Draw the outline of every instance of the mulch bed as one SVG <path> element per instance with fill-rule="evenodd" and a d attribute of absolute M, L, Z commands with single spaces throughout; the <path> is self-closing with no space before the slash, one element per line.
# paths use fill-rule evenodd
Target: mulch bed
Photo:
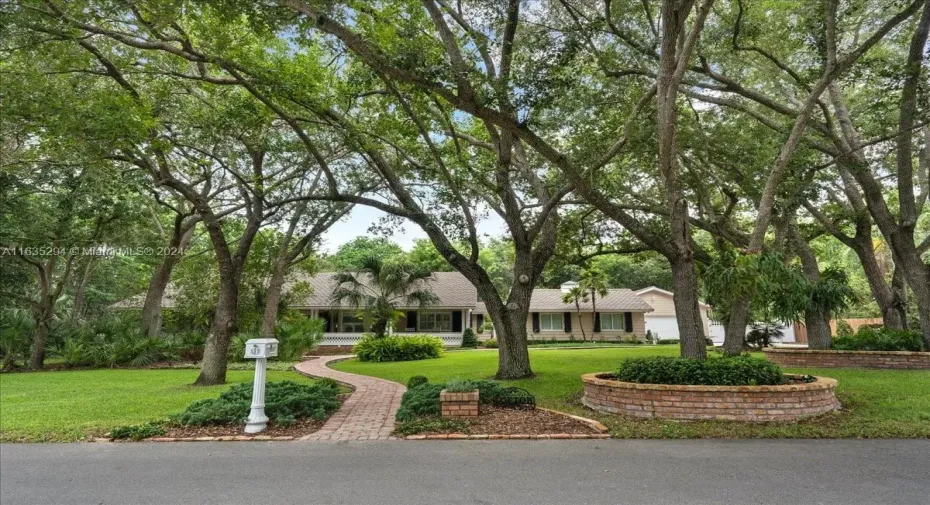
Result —
<path fill-rule="evenodd" d="M 515 409 L 481 405 L 478 419 L 465 421 L 468 425 L 467 434 L 474 435 L 532 435 L 563 434 L 592 435 L 602 433 L 585 423 L 562 414 L 536 409 Z M 425 432 L 421 435 L 438 434 L 446 434 L 456 432 L 453 430 Z"/>
<path fill-rule="evenodd" d="M 169 426 L 165 428 L 165 434 L 158 437 L 173 438 L 187 438 L 233 436 L 247 435 L 244 431 L 244 424 L 229 425 L 189 426 Z M 291 436 L 298 438 L 310 434 L 319 430 L 325 422 L 311 419 L 300 419 L 290 426 L 280 426 L 269 422 L 266 429 L 260 433 L 254 434 L 274 437 L 279 436 Z"/>

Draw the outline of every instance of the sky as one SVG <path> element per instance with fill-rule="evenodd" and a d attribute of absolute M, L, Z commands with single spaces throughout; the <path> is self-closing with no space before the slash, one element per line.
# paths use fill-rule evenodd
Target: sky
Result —
<path fill-rule="evenodd" d="M 326 232 L 323 237 L 322 251 L 330 254 L 335 252 L 339 246 L 361 236 L 368 236 L 373 235 L 368 231 L 371 225 L 378 222 L 385 213 L 377 209 L 364 206 L 357 206 L 352 209 L 347 218 L 337 223 Z M 416 224 L 405 220 L 403 226 L 397 228 L 389 238 L 400 245 L 403 249 L 409 251 L 412 247 L 416 239 L 427 239 L 425 232 Z M 492 212 L 489 217 L 479 222 L 477 226 L 479 236 L 501 236 L 505 231 L 505 225 L 502 219 Z"/>

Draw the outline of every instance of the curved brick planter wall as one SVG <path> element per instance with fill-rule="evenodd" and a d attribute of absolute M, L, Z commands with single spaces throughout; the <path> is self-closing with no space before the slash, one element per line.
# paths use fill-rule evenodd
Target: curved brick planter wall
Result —
<path fill-rule="evenodd" d="M 884 351 L 848 351 L 826 350 L 780 349 L 765 349 L 764 353 L 767 359 L 783 367 L 859 368 L 905 370 L 923 370 L 930 369 L 930 352 Z"/>
<path fill-rule="evenodd" d="M 583 404 L 597 411 L 620 414 L 643 418 L 663 418 L 687 420 L 726 420 L 756 422 L 771 421 L 793 421 L 805 417 L 818 415 L 838 409 L 840 405 L 833 392 L 837 383 L 834 379 L 819 377 L 812 383 L 772 386 L 705 386 L 640 384 L 600 378 L 607 373 L 581 375 L 584 386 Z"/>

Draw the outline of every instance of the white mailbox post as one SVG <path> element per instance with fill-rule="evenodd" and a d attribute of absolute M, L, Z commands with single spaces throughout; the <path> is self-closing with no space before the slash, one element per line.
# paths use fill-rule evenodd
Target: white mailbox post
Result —
<path fill-rule="evenodd" d="M 245 428 L 245 433 L 258 433 L 266 429 L 268 419 L 264 412 L 265 400 L 265 389 L 267 358 L 278 356 L 278 340 L 271 338 L 249 339 L 245 345 L 245 358 L 256 360 L 251 409 Z"/>

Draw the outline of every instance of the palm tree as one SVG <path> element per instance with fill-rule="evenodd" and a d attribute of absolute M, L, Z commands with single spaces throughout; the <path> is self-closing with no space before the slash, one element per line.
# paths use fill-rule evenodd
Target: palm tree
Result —
<path fill-rule="evenodd" d="M 596 305 L 596 299 L 599 294 L 602 297 L 607 296 L 608 290 L 604 278 L 604 274 L 599 270 L 595 268 L 591 268 L 582 273 L 578 287 L 590 293 L 592 306 L 592 323 L 596 320 L 597 316 Z"/>
<path fill-rule="evenodd" d="M 588 292 L 580 286 L 575 286 L 570 288 L 563 294 L 562 301 L 564 303 L 573 303 L 579 316 L 579 324 L 582 334 L 583 341 L 586 341 L 586 336 L 583 325 L 580 321 L 581 308 L 580 303 L 587 303 L 588 299 Z"/>
<path fill-rule="evenodd" d="M 409 306 L 426 307 L 438 301 L 438 297 L 428 287 L 432 275 L 430 271 L 417 268 L 407 263 L 385 262 L 379 257 L 368 257 L 362 263 L 362 267 L 357 271 L 346 271 L 338 273 L 334 276 L 336 283 L 331 298 L 334 304 L 353 306 L 373 319 L 372 331 L 376 337 L 383 337 L 387 332 L 389 326 L 399 317 L 398 306 Z"/>

